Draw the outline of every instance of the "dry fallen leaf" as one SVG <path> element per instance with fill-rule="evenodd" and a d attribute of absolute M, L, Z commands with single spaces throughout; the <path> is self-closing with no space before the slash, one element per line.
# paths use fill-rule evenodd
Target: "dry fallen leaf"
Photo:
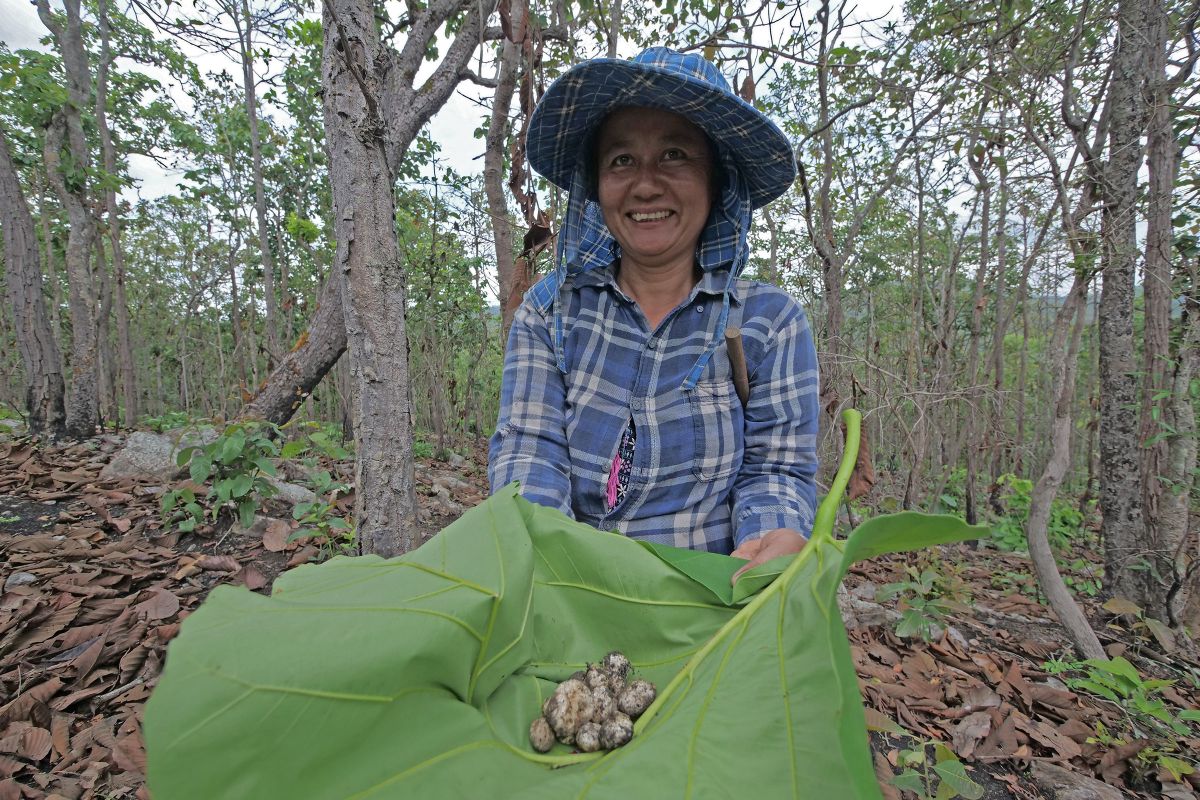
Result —
<path fill-rule="evenodd" d="M 228 555 L 213 555 L 209 554 L 203 556 L 196 562 L 196 566 L 203 570 L 214 571 L 236 572 L 240 570 L 241 566 L 236 559 Z"/>
<path fill-rule="evenodd" d="M 272 519 L 267 525 L 262 538 L 264 548 L 272 552 L 280 552 L 288 548 L 290 543 L 286 540 L 291 532 L 291 526 L 287 520 L 279 519 Z"/>

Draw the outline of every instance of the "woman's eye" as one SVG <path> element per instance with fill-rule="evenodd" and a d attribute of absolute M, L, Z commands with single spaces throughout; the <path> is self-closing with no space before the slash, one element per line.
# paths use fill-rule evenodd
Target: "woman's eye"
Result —
<path fill-rule="evenodd" d="M 612 166 L 618 167 L 621 166 L 628 166 L 632 164 L 633 160 L 631 156 L 627 154 L 621 154 L 614 157 L 611 162 Z"/>
<path fill-rule="evenodd" d="M 663 159 L 669 161 L 686 159 L 686 155 L 682 150 L 675 148 L 671 148 L 664 152 Z"/>

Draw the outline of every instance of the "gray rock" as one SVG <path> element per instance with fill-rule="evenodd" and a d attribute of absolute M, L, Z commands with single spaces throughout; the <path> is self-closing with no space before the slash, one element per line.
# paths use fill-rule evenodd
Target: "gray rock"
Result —
<path fill-rule="evenodd" d="M 850 594 L 844 586 L 839 586 L 837 598 L 839 607 L 847 630 L 876 627 L 893 624 L 901 618 L 899 613 L 875 603 L 863 600 Z"/>
<path fill-rule="evenodd" d="M 27 572 L 15 572 L 10 574 L 4 583 L 4 591 L 8 591 L 15 587 L 30 585 L 34 583 L 38 580 L 37 576 Z"/>
<path fill-rule="evenodd" d="M 182 474 L 185 470 L 177 465 L 177 456 L 181 448 L 204 445 L 217 439 L 217 432 L 211 426 L 169 432 L 165 434 L 137 431 L 129 435 L 124 446 L 101 471 L 100 479 L 135 478 L 149 480 L 170 480 Z"/>
<path fill-rule="evenodd" d="M 451 452 L 446 460 L 452 468 L 458 469 L 465 465 L 466 460 L 461 454 Z"/>
<path fill-rule="evenodd" d="M 317 499 L 315 493 L 305 487 L 290 483 L 271 476 L 263 476 L 277 491 L 275 497 L 293 505 L 300 503 L 312 502 Z"/>
<path fill-rule="evenodd" d="M 1091 777 L 1077 773 L 1050 763 L 1041 761 L 1034 761 L 1031 768 L 1031 776 L 1037 785 L 1055 800 L 1124 800 L 1125 796 L 1117 789 Z"/>

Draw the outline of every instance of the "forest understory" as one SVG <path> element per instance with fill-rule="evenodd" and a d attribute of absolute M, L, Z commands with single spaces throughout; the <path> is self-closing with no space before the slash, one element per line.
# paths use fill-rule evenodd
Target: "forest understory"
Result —
<path fill-rule="evenodd" d="M 1059 560 L 1112 660 L 1108 667 L 1080 663 L 1038 591 L 1027 554 L 1004 548 L 1004 523 L 994 526 L 994 539 L 861 563 L 845 581 L 843 612 L 868 716 L 877 775 L 885 798 L 935 797 L 1046 798 L 1195 797 L 1200 780 L 1182 758 L 1200 748 L 1195 709 L 1200 705 L 1200 664 L 1182 656 L 1167 634 L 1148 625 L 1136 609 L 1100 604 L 1093 546 L 1095 520 L 1087 519 L 1081 532 L 1063 541 Z M 36 446 L 19 437 L 0 444 L 0 552 L 4 565 L 0 613 L 0 738 L 0 798 L 147 798 L 141 715 L 180 624 L 218 584 L 234 584 L 267 595 L 280 572 L 336 554 L 336 529 L 302 528 L 306 516 L 281 494 L 258 503 L 248 526 L 224 514 L 185 533 L 162 520 L 162 493 L 194 485 L 188 476 L 166 482 L 145 477 L 101 478 L 101 471 L 125 445 L 126 436 L 110 434 L 70 445 Z M 486 442 L 462 439 L 445 460 L 424 456 L 416 467 L 423 541 L 486 497 Z M 970 784 L 941 795 L 946 749 L 963 762 Z M 352 461 L 321 457 L 304 463 L 336 476 L 352 471 Z M 329 495 L 330 518 L 353 508 L 353 492 Z M 1122 662 L 1134 668 L 1132 682 L 1123 675 Z M 906 791 L 916 775 L 922 794 Z"/>

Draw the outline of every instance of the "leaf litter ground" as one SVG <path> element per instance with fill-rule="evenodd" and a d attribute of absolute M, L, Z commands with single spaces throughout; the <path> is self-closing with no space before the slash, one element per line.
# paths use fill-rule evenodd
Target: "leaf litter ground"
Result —
<path fill-rule="evenodd" d="M 208 530 L 185 536 L 162 531 L 156 508 L 164 485 L 129 480 L 101 481 L 97 475 L 122 441 L 111 435 L 73 446 L 36 449 L 19 440 L 0 445 L 0 550 L 4 587 L 0 597 L 0 798 L 147 797 L 140 713 L 161 671 L 166 648 L 182 621 L 217 584 L 232 583 L 266 594 L 278 573 L 317 556 L 312 544 L 285 541 L 292 528 L 286 508 L 267 506 L 271 515 L 247 530 Z M 971 603 L 947 618 L 948 628 L 933 642 L 899 638 L 889 623 L 851 628 L 851 649 L 871 721 L 881 730 L 897 724 L 916 736 L 945 742 L 967 763 L 971 777 L 985 787 L 984 797 L 1051 798 L 1028 774 L 1031 764 L 1052 764 L 1122 789 L 1125 796 L 1161 797 L 1154 777 L 1135 770 L 1138 746 L 1088 743 L 1098 724 L 1121 731 L 1123 712 L 1118 706 L 1075 694 L 1041 667 L 1048 658 L 1065 656 L 1064 635 L 1044 606 L 1016 589 L 1032 590 L 1026 559 L 986 548 L 944 546 L 938 559 L 944 564 L 966 564 L 955 574 Z M 486 477 L 480 453 L 455 471 L 440 462 L 423 462 L 418 470 L 423 529 L 428 536 L 453 521 L 458 506 L 470 508 L 486 495 Z M 1145 675 L 1159 677 L 1181 659 L 1120 627 L 1120 618 L 1104 629 L 1111 654 L 1129 657 Z M 873 601 L 875 587 L 901 578 L 913 555 L 883 558 L 856 566 L 845 583 L 853 595 Z M 872 737 L 877 774 L 883 779 L 885 798 L 912 797 L 886 784 L 909 741 L 878 731 Z M 1177 683 L 1163 694 L 1175 708 L 1196 708 L 1197 693 Z M 1175 784 L 1169 797 L 1191 797 L 1189 784 Z M 1185 750 L 1200 751 L 1200 741 L 1181 742 Z M 997 574 L 1016 578 L 997 586 Z M 444 485 L 457 487 L 448 503 Z"/>

